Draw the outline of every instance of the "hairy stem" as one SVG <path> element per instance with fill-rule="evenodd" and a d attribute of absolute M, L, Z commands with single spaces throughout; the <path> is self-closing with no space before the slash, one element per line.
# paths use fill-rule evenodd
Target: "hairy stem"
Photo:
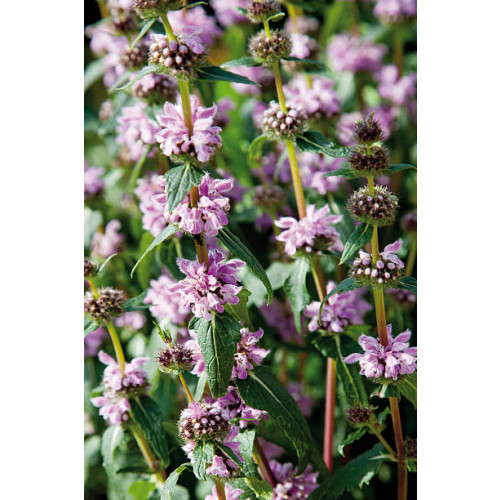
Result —
<path fill-rule="evenodd" d="M 225 485 L 223 481 L 217 477 L 214 477 L 214 481 L 215 483 L 218 500 L 226 500 L 225 489 Z"/>
<path fill-rule="evenodd" d="M 255 437 L 254 443 L 253 456 L 254 459 L 257 464 L 259 472 L 262 478 L 267 482 L 274 488 L 277 483 L 266 456 L 259 441 L 258 437 Z"/>
<path fill-rule="evenodd" d="M 164 13 L 160 15 L 161 20 L 165 30 L 167 36 L 169 40 L 177 40 L 177 38 L 168 19 L 168 17 L 166 13 Z"/>
<path fill-rule="evenodd" d="M 284 93 L 279 64 L 279 61 L 274 61 L 271 65 L 274 73 L 277 92 L 279 103 L 282 111 L 285 113 L 287 112 Z"/>
<path fill-rule="evenodd" d="M 182 373 L 179 373 L 178 377 L 186 393 L 189 403 L 193 402 L 195 400 L 194 399 L 187 385 L 184 377 Z"/>
<path fill-rule="evenodd" d="M 304 195 L 298 167 L 297 159 L 293 142 L 290 140 L 286 140 L 286 145 L 290 162 L 290 166 L 293 184 L 294 192 L 298 210 L 299 218 L 303 218 L 306 217 L 306 207 Z"/>
<path fill-rule="evenodd" d="M 160 469 L 160 465 L 144 435 L 143 431 L 134 423 L 130 423 L 130 428 L 143 455 L 149 467 L 154 473 L 158 481 L 159 481 L 162 485 L 166 478 L 166 473 L 164 469 Z"/>
<path fill-rule="evenodd" d="M 124 374 L 125 364 L 125 358 L 123 350 L 119 339 L 118 334 L 114 325 L 111 321 L 106 322 L 106 326 L 110 334 L 114 349 L 117 360 L 120 367 L 121 373 Z"/>

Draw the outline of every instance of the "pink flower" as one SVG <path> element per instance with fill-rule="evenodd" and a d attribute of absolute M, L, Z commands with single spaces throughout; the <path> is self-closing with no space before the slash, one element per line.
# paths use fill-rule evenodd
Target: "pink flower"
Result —
<path fill-rule="evenodd" d="M 309 331 L 315 331 L 321 328 L 331 332 L 341 332 L 348 326 L 354 324 L 363 324 L 362 316 L 371 309 L 370 304 L 361 298 L 365 290 L 360 288 L 341 294 L 335 294 L 331 296 L 325 304 L 322 311 L 321 318 L 322 326 L 319 325 L 318 320 L 321 301 L 315 301 L 305 307 L 304 315 L 311 318 L 308 327 Z M 327 291 L 328 293 L 334 289 L 336 285 L 333 281 L 329 281 L 327 285 Z"/>
<path fill-rule="evenodd" d="M 329 158 L 323 155 L 312 153 L 300 153 L 299 158 L 299 166 L 301 177 L 304 187 L 315 189 L 319 194 L 324 195 L 330 192 L 335 192 L 345 183 L 344 178 L 335 176 L 324 177 L 325 173 L 339 169 L 345 161 L 343 158 Z"/>
<path fill-rule="evenodd" d="M 172 277 L 169 271 L 164 269 L 161 275 L 157 279 L 150 282 L 150 287 L 143 302 L 151 305 L 149 309 L 152 315 L 159 320 L 166 319 L 172 323 L 179 325 L 183 323 L 190 313 L 190 309 L 180 304 L 181 293 L 177 291 L 172 291 L 170 288 L 177 283 Z"/>
<path fill-rule="evenodd" d="M 263 305 L 260 310 L 266 321 L 271 327 L 275 328 L 284 341 L 289 342 L 293 342 L 303 346 L 304 340 L 297 331 L 294 320 L 289 300 L 283 303 L 275 298 L 270 305 Z"/>
<path fill-rule="evenodd" d="M 402 260 L 398 258 L 395 254 L 395 252 L 399 251 L 402 246 L 402 240 L 398 239 L 393 243 L 386 246 L 383 251 L 379 254 L 385 261 L 389 261 L 395 265 L 400 268 L 404 268 L 405 266 Z"/>
<path fill-rule="evenodd" d="M 127 399 L 120 395 L 110 394 L 110 395 L 91 398 L 91 401 L 93 405 L 99 408 L 99 414 L 112 425 L 120 425 L 125 421 L 129 419 L 128 411 L 130 410 L 130 405 Z"/>
<path fill-rule="evenodd" d="M 286 385 L 287 389 L 296 401 L 299 408 L 305 417 L 308 418 L 312 414 L 312 410 L 315 403 L 314 399 L 310 396 L 306 395 L 304 392 L 301 384 L 297 382 L 292 382 Z"/>
<path fill-rule="evenodd" d="M 243 490 L 236 488 L 231 487 L 227 482 L 224 487 L 225 489 L 225 496 L 226 500 L 236 500 L 240 499 L 240 496 L 243 492 Z M 206 496 L 204 500 L 218 500 L 219 498 L 217 491 L 215 486 L 214 486 L 211 494 Z"/>
<path fill-rule="evenodd" d="M 238 271 L 244 264 L 242 260 L 233 259 L 223 263 L 224 255 L 219 251 L 210 251 L 209 256 L 209 265 L 208 270 L 204 263 L 178 258 L 177 263 L 181 271 L 185 274 L 186 278 L 170 287 L 170 291 L 180 292 L 180 302 L 185 307 L 190 307 L 194 315 L 207 320 L 211 320 L 211 311 L 223 312 L 225 303 L 235 304 L 239 302 L 238 294 L 241 290 L 242 286 L 237 286 L 238 279 Z"/>
<path fill-rule="evenodd" d="M 264 332 L 263 332 L 262 328 L 255 332 L 250 332 L 248 328 L 242 328 L 240 331 L 242 337 L 238 344 L 235 356 L 235 366 L 233 367 L 232 378 L 247 379 L 247 371 L 252 370 L 254 366 L 258 366 L 269 353 L 271 351 L 263 348 L 262 348 L 257 345 Z"/>
<path fill-rule="evenodd" d="M 208 15 L 201 5 L 193 8 L 186 10 L 173 11 L 169 12 L 168 17 L 174 32 L 183 36 L 187 27 L 192 28 L 192 27 L 203 28 L 198 34 L 204 45 L 211 46 L 214 40 L 222 34 L 222 30 L 217 25 L 214 18 Z"/>
<path fill-rule="evenodd" d="M 217 101 L 217 115 L 216 113 L 214 124 L 218 126 L 222 127 L 226 125 L 230 122 L 230 118 L 228 112 L 235 109 L 235 104 L 230 97 L 223 97 Z"/>
<path fill-rule="evenodd" d="M 315 53 L 319 48 L 317 42 L 312 38 L 305 34 L 304 34 L 294 32 L 290 35 L 292 43 L 292 48 L 290 56 L 302 59 L 314 59 Z"/>
<path fill-rule="evenodd" d="M 229 223 L 226 215 L 230 208 L 229 198 L 221 194 L 232 190 L 233 184 L 233 179 L 212 179 L 207 172 L 202 179 L 199 186 L 199 200 L 196 207 L 191 207 L 188 193 L 183 201 L 170 213 L 168 205 L 165 205 L 164 214 L 165 218 L 168 223 L 176 224 L 179 228 L 191 234 L 199 234 L 203 231 L 206 236 L 216 236 L 219 230 Z"/>
<path fill-rule="evenodd" d="M 130 152 L 130 156 L 133 161 L 138 161 L 145 152 L 147 145 L 151 145 L 155 144 L 155 135 L 159 129 L 157 125 L 151 120 L 148 117 L 144 112 L 147 107 L 146 103 L 139 101 L 136 105 L 123 108 L 121 116 L 118 119 L 118 125 L 117 130 L 118 134 L 116 142 L 126 146 Z"/>
<path fill-rule="evenodd" d="M 234 66 L 229 69 L 230 71 L 236 74 L 246 77 L 262 86 L 261 87 L 254 85 L 249 85 L 238 83 L 231 83 L 232 88 L 239 94 L 256 96 L 262 94 L 262 87 L 269 86 L 269 84 L 274 84 L 274 74 L 268 69 L 261 66 L 254 67 L 238 66 Z"/>
<path fill-rule="evenodd" d="M 319 252 L 325 249 L 332 250 L 340 250 L 342 245 L 339 238 L 340 234 L 331 224 L 336 224 L 342 219 L 342 215 L 328 215 L 330 208 L 326 205 L 317 211 L 315 205 L 308 205 L 306 211 L 306 217 L 298 221 L 292 217 L 283 217 L 276 221 L 275 225 L 282 229 L 286 229 L 276 239 L 285 243 L 285 252 L 291 255 L 295 255 L 298 250 L 308 252 L 306 253 Z M 319 240 L 327 240 L 323 242 Z"/>
<path fill-rule="evenodd" d="M 249 424 L 258 425 L 260 421 L 264 421 L 268 419 L 268 414 L 264 411 L 255 409 L 250 407 L 243 402 L 240 396 L 237 388 L 233 386 L 229 386 L 226 395 L 216 401 L 223 411 L 227 416 L 229 420 L 234 420 L 238 419 L 237 425 L 242 429 L 246 428 Z"/>
<path fill-rule="evenodd" d="M 316 76 L 312 81 L 311 88 L 303 75 L 297 75 L 284 88 L 285 98 L 290 102 L 293 107 L 301 107 L 305 112 L 309 119 L 331 118 L 340 112 L 340 101 L 336 91 L 334 89 L 334 81 L 324 77 Z"/>
<path fill-rule="evenodd" d="M 238 23 L 249 22 L 248 18 L 236 9 L 239 8 L 247 8 L 248 0 L 211 0 L 211 6 L 214 10 L 217 19 L 220 24 L 225 27 Z"/>
<path fill-rule="evenodd" d="M 312 17 L 297 16 L 295 20 L 295 26 L 291 19 L 289 17 L 285 24 L 285 28 L 289 33 L 295 32 L 295 27 L 299 33 L 303 33 L 314 32 L 319 28 L 319 24 L 318 20 Z"/>
<path fill-rule="evenodd" d="M 355 35 L 340 34 L 334 36 L 327 48 L 328 57 L 331 65 L 334 71 L 349 71 L 353 73 L 362 71 L 373 72 L 378 71 L 381 67 L 381 60 L 387 49 L 384 45 L 374 44 L 368 40 L 362 40 L 359 36 Z"/>
<path fill-rule="evenodd" d="M 84 167 L 84 196 L 85 200 L 99 194 L 104 190 L 105 186 L 102 176 L 105 171 L 103 167 L 88 167 L 85 160 Z"/>
<path fill-rule="evenodd" d="M 99 327 L 99 328 L 92 332 L 86 335 L 84 342 L 84 357 L 92 357 L 96 356 L 100 346 L 107 337 L 107 333 L 103 327 Z"/>
<path fill-rule="evenodd" d="M 409 340 L 412 333 L 408 330 L 400 334 L 394 339 L 392 337 L 392 325 L 387 325 L 388 342 L 388 346 L 383 346 L 377 338 L 370 337 L 363 334 L 360 337 L 358 342 L 365 352 L 362 354 L 355 353 L 350 355 L 345 358 L 345 363 L 352 363 L 359 362 L 361 369 L 360 373 L 368 378 L 380 379 L 381 378 L 397 380 L 399 376 L 410 374 L 417 370 L 417 347 L 409 347 Z"/>
<path fill-rule="evenodd" d="M 379 82 L 378 91 L 381 97 L 388 100 L 395 106 L 403 106 L 409 104 L 416 94 L 416 86 L 417 76 L 415 72 L 408 75 L 400 77 L 396 65 L 389 65 L 383 67 L 379 73 L 376 76 L 377 81 Z"/>
<path fill-rule="evenodd" d="M 270 463 L 270 467 L 278 484 L 274 487 L 273 500 L 298 500 L 307 499 L 310 493 L 318 487 L 317 480 L 318 472 L 311 473 L 311 466 L 307 466 L 302 474 L 297 474 L 297 468 L 290 463 L 282 464 L 273 460 Z"/>
<path fill-rule="evenodd" d="M 161 126 L 160 130 L 156 134 L 156 139 L 161 149 L 166 156 L 179 156 L 196 157 L 199 162 L 203 163 L 207 162 L 221 145 L 220 133 L 222 129 L 212 125 L 217 111 L 217 105 L 209 108 L 203 108 L 195 96 L 191 96 L 191 102 L 193 129 L 191 133 L 185 124 L 180 100 L 174 105 L 166 101 L 163 110 L 163 114 L 157 115 L 157 119 Z"/>
<path fill-rule="evenodd" d="M 91 244 L 92 255 L 98 258 L 102 258 L 104 259 L 115 253 L 119 252 L 124 239 L 123 235 L 119 233 L 122 224 L 117 219 L 113 219 L 106 225 L 104 233 L 96 232 L 93 237 Z"/>
<path fill-rule="evenodd" d="M 166 204 L 165 188 L 166 182 L 163 176 L 158 174 L 151 174 L 145 179 L 139 179 L 136 188 L 134 192 L 139 199 L 139 208 L 142 213 L 143 230 L 150 231 L 155 238 L 166 226 L 166 221 L 164 216 L 164 212 Z"/>
<path fill-rule="evenodd" d="M 398 22 L 410 18 L 415 17 L 417 13 L 417 0 L 376 0 L 376 4 L 373 12 L 376 17 L 386 22 Z"/>
<path fill-rule="evenodd" d="M 188 334 L 189 334 L 191 338 L 185 342 L 185 347 L 191 351 L 192 359 L 194 363 L 194 366 L 191 372 L 193 374 L 200 376 L 205 372 L 205 363 L 198 340 L 197 333 L 193 330 L 188 330 Z"/>
<path fill-rule="evenodd" d="M 131 312 L 126 312 L 122 315 L 114 320 L 115 325 L 119 327 L 123 327 L 127 328 L 131 330 L 139 330 L 145 325 L 146 319 L 143 313 L 139 311 L 129 311 Z"/>
<path fill-rule="evenodd" d="M 353 136 L 356 122 L 362 120 L 363 116 L 360 112 L 356 111 L 355 112 L 342 114 L 337 124 L 336 133 L 341 144 L 348 146 L 353 146 L 355 143 Z M 394 121 L 397 115 L 397 109 L 381 106 L 377 108 L 368 108 L 367 113 L 374 112 L 375 117 L 379 123 L 384 134 L 384 140 L 387 140 L 390 136 L 394 125 Z"/>
<path fill-rule="evenodd" d="M 229 477 L 236 474 L 238 470 L 238 465 L 230 458 L 224 454 L 223 456 L 215 455 L 211 466 L 207 467 L 206 472 L 214 476 Z M 238 441 L 234 441 L 234 440 L 238 434 L 239 428 L 233 426 L 226 437 L 223 444 L 232 450 L 242 463 L 243 459 L 239 453 L 239 449 L 242 444 Z"/>

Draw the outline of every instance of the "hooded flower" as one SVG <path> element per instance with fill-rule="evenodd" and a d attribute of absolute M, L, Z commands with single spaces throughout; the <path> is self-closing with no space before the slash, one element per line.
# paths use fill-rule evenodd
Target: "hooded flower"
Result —
<path fill-rule="evenodd" d="M 264 411 L 252 408 L 245 404 L 240 397 L 238 390 L 235 386 L 229 386 L 226 395 L 216 401 L 221 407 L 231 421 L 238 419 L 238 422 L 234 423 L 242 429 L 246 428 L 249 424 L 258 425 L 260 421 L 264 421 L 268 419 L 268 414 Z"/>
<path fill-rule="evenodd" d="M 417 16 L 417 0 L 376 0 L 376 4 L 373 11 L 374 15 L 383 21 L 388 22 L 397 22 Z"/>
<path fill-rule="evenodd" d="M 190 9 L 171 11 L 168 16 L 171 25 L 174 32 L 179 34 L 182 36 L 186 27 L 195 27 L 202 28 L 199 34 L 199 36 L 203 43 L 208 46 L 212 45 L 216 38 L 222 34 L 222 30 L 217 25 L 214 17 L 208 15 L 202 6 L 198 6 Z"/>
<path fill-rule="evenodd" d="M 138 180 L 137 187 L 134 191 L 139 200 L 139 208 L 142 213 L 142 217 L 143 229 L 150 232 L 155 238 L 166 226 L 166 221 L 164 216 L 164 212 L 166 203 L 165 189 L 166 183 L 164 177 L 158 174 L 150 174 L 147 178 Z"/>
<path fill-rule="evenodd" d="M 252 370 L 254 366 L 258 366 L 269 353 L 270 350 L 259 347 L 258 343 L 264 332 L 263 332 L 262 328 L 255 332 L 250 332 L 248 328 L 243 328 L 240 330 L 241 336 L 241 340 L 238 342 L 237 351 L 235 355 L 235 364 L 232 375 L 233 378 L 246 379 L 247 377 L 247 371 Z"/>
<path fill-rule="evenodd" d="M 100 194 L 104 190 L 105 186 L 102 176 L 105 171 L 103 167 L 88 167 L 85 160 L 84 167 L 84 196 L 85 200 Z"/>
<path fill-rule="evenodd" d="M 336 192 L 342 185 L 345 182 L 343 177 L 337 176 L 332 176 L 324 177 L 325 173 L 339 169 L 345 160 L 342 158 L 329 158 L 324 155 L 313 153 L 301 153 L 299 156 L 300 174 L 304 187 L 315 189 L 319 194 L 324 195 L 330 192 Z"/>
<path fill-rule="evenodd" d="M 315 205 L 308 205 L 306 211 L 306 216 L 298 221 L 292 217 L 283 217 L 276 221 L 275 225 L 284 230 L 276 239 L 285 243 L 285 252 L 290 255 L 295 255 L 298 250 L 308 252 L 306 253 L 319 252 L 326 250 L 339 250 L 343 247 L 339 239 L 340 233 L 331 225 L 337 223 L 342 219 L 342 215 L 328 215 L 329 211 L 328 205 L 323 206 L 322 208 L 317 210 Z"/>
<path fill-rule="evenodd" d="M 139 101 L 136 105 L 123 108 L 121 116 L 118 119 L 118 125 L 117 130 L 118 134 L 116 142 L 126 146 L 130 152 L 130 156 L 133 161 L 138 161 L 145 152 L 147 145 L 151 145 L 155 144 L 155 135 L 159 129 L 157 125 L 151 120 L 148 117 L 143 111 L 147 108 L 147 104 Z"/>
<path fill-rule="evenodd" d="M 321 318 L 322 326 L 319 325 L 318 321 L 321 302 L 317 301 L 313 302 L 307 306 L 304 311 L 304 315 L 312 319 L 308 325 L 309 332 L 315 331 L 321 328 L 331 332 L 341 332 L 348 326 L 354 324 L 363 324 L 362 316 L 371 309 L 371 305 L 362 298 L 364 291 L 363 289 L 357 289 L 341 294 L 335 294 L 330 297 L 325 304 L 322 311 Z M 328 293 L 334 289 L 336 285 L 333 281 L 329 281 L 327 285 L 327 291 Z"/>
<path fill-rule="evenodd" d="M 307 499 L 312 491 L 318 487 L 317 480 L 318 472 L 311 472 L 311 465 L 307 466 L 302 474 L 297 474 L 297 468 L 291 463 L 281 464 L 273 459 L 270 463 L 270 467 L 274 475 L 277 482 L 273 494 L 273 500 L 298 500 Z"/>
<path fill-rule="evenodd" d="M 192 158 L 196 157 L 199 162 L 204 163 L 208 162 L 215 152 L 221 145 L 220 133 L 222 128 L 212 125 L 217 111 L 217 105 L 209 108 L 203 108 L 195 96 L 191 96 L 191 102 L 193 129 L 189 131 L 184 121 L 181 101 L 174 105 L 168 102 L 164 103 L 163 114 L 157 115 L 157 119 L 161 126 L 155 137 L 163 153 L 167 156 Z"/>
<path fill-rule="evenodd" d="M 180 302 L 183 307 L 189 307 L 195 316 L 209 320 L 211 319 L 211 311 L 222 313 L 224 309 L 223 305 L 228 302 L 234 305 L 239 302 L 238 294 L 243 287 L 237 285 L 239 280 L 238 271 L 244 264 L 242 260 L 233 259 L 224 263 L 224 254 L 218 250 L 209 252 L 209 265 L 208 270 L 204 263 L 178 258 L 177 263 L 181 271 L 185 274 L 186 278 L 171 286 L 168 290 L 180 293 Z"/>
<path fill-rule="evenodd" d="M 96 232 L 93 237 L 91 244 L 91 251 L 93 256 L 95 257 L 104 259 L 120 251 L 120 249 L 124 240 L 124 236 L 119 231 L 121 228 L 121 223 L 117 219 L 113 219 L 106 225 L 104 233 Z"/>
<path fill-rule="evenodd" d="M 394 339 L 392 337 L 392 325 L 387 325 L 388 345 L 384 347 L 377 338 L 361 335 L 358 342 L 365 352 L 362 354 L 355 353 L 350 355 L 345 358 L 345 363 L 352 363 L 359 362 L 361 369 L 360 373 L 368 378 L 397 380 L 400 376 L 413 373 L 417 368 L 417 347 L 409 347 L 409 340 L 411 336 L 411 332 L 407 330 L 400 334 Z"/>
<path fill-rule="evenodd" d="M 379 83 L 378 87 L 378 91 L 381 97 L 388 100 L 395 106 L 403 106 L 409 104 L 416 94 L 416 86 L 417 76 L 415 72 L 408 75 L 400 77 L 397 67 L 394 65 L 383 66 L 380 72 L 376 76 L 376 78 Z"/>
<path fill-rule="evenodd" d="M 225 496 L 226 500 L 236 500 L 240 499 L 240 496 L 243 492 L 243 490 L 236 488 L 231 487 L 229 483 L 224 484 L 225 492 Z M 204 500 L 219 500 L 219 497 L 215 486 L 214 486 L 211 494 L 206 496 Z"/>

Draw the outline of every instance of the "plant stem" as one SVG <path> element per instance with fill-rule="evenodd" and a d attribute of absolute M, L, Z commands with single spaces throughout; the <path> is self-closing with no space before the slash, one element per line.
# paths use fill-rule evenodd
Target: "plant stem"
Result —
<path fill-rule="evenodd" d="M 167 36 L 169 40 L 177 40 L 177 38 L 168 19 L 168 17 L 166 13 L 162 13 L 164 14 L 160 14 L 160 17 L 164 27 Z"/>
<path fill-rule="evenodd" d="M 98 297 L 98 293 L 94 284 L 92 280 L 90 279 L 87 280 L 90 286 L 94 296 L 95 297 L 97 298 Z"/>
<path fill-rule="evenodd" d="M 159 470 L 159 462 L 156 458 L 149 444 L 145 438 L 143 431 L 134 423 L 130 423 L 130 428 L 143 455 L 149 467 L 154 473 L 158 481 L 159 481 L 162 485 L 166 478 L 166 474 L 165 470 Z"/>
<path fill-rule="evenodd" d="M 415 262 L 416 258 L 417 248 L 417 239 L 416 234 L 412 239 L 411 246 L 409 254 L 406 265 L 405 275 L 407 276 L 411 276 Z"/>
<path fill-rule="evenodd" d="M 178 376 L 185 391 L 189 402 L 190 403 L 194 401 L 194 399 L 187 385 L 184 377 L 182 373 L 178 373 L 180 374 Z"/>
<path fill-rule="evenodd" d="M 190 99 L 189 82 L 182 80 L 178 80 L 178 84 L 179 90 L 181 96 L 183 112 L 185 124 L 191 134 L 193 129 L 192 114 Z"/>
<path fill-rule="evenodd" d="M 217 477 L 214 477 L 214 480 L 216 488 L 217 496 L 219 500 L 226 500 L 225 490 L 225 486 L 223 481 Z"/>
<path fill-rule="evenodd" d="M 285 113 L 287 112 L 284 93 L 279 64 L 279 61 L 275 61 L 271 64 L 274 74 L 275 78 L 275 82 L 278 96 L 279 103 L 282 111 Z"/>
<path fill-rule="evenodd" d="M 335 360 L 331 358 L 327 358 L 327 384 L 325 410 L 324 435 L 323 452 L 323 458 L 330 473 L 333 473 L 333 442 L 335 426 L 335 407 L 336 385 L 336 365 Z"/>
<path fill-rule="evenodd" d="M 123 350 L 114 324 L 110 320 L 106 324 L 108 330 L 112 341 L 115 352 L 116 357 L 120 367 L 121 373 L 124 374 L 125 364 L 125 358 Z"/>
<path fill-rule="evenodd" d="M 298 167 L 297 159 L 293 142 L 290 140 L 285 141 L 288 152 L 289 159 L 294 191 L 299 217 L 301 219 L 306 217 L 306 207 L 304 195 Z"/>
<path fill-rule="evenodd" d="M 397 455 L 398 461 L 397 465 L 398 473 L 398 500 L 406 500 L 407 496 L 407 481 L 408 471 L 407 471 L 405 454 L 403 437 L 402 426 L 397 397 L 389 397 L 392 419 L 396 441 Z"/>
<path fill-rule="evenodd" d="M 257 465 L 262 478 L 266 481 L 274 488 L 277 483 L 261 445 L 257 436 L 256 438 L 255 436 L 253 453 L 253 457 Z"/>
<path fill-rule="evenodd" d="M 370 430 L 374 433 L 384 446 L 391 455 L 396 459 L 397 459 L 397 455 L 395 451 L 393 449 L 383 437 L 379 430 L 374 426 L 369 426 Z"/>

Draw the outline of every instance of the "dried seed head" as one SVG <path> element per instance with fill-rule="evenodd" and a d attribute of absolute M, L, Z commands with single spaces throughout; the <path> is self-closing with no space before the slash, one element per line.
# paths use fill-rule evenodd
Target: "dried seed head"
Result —
<path fill-rule="evenodd" d="M 357 121 L 355 125 L 354 138 L 357 143 L 365 144 L 370 146 L 375 143 L 383 140 L 384 134 L 381 128 L 380 124 L 374 117 L 374 113 L 372 113 L 363 120 Z"/>
<path fill-rule="evenodd" d="M 180 8 L 183 4 L 182 0 L 134 0 L 133 8 L 136 12 L 142 19 L 146 19 L 157 18 L 160 14 L 164 13 L 169 10 L 176 10 Z"/>
<path fill-rule="evenodd" d="M 132 87 L 132 92 L 134 96 L 144 99 L 151 103 L 164 103 L 165 101 L 174 102 L 176 101 L 178 94 L 178 87 L 176 81 L 164 74 L 159 74 L 153 73 L 136 82 Z"/>
<path fill-rule="evenodd" d="M 415 209 L 415 211 L 407 213 L 402 219 L 401 223 L 404 231 L 409 233 L 416 232 L 417 232 L 417 212 Z"/>
<path fill-rule="evenodd" d="M 264 29 L 252 37 L 249 42 L 249 51 L 252 56 L 261 62 L 269 64 L 284 57 L 286 57 L 290 55 L 292 44 L 290 37 L 287 33 L 281 30 L 272 30 L 269 39 Z"/>
<path fill-rule="evenodd" d="M 254 204 L 257 206 L 273 208 L 281 207 L 284 203 L 286 199 L 286 196 L 282 188 L 278 186 L 257 186 L 254 193 L 253 200 Z"/>
<path fill-rule="evenodd" d="M 379 176 L 385 173 L 389 167 L 389 154 L 386 147 L 378 145 L 371 146 L 361 145 L 357 145 L 352 149 L 348 159 L 351 166 L 357 175 L 366 176 L 366 175 L 375 176 Z"/>
<path fill-rule="evenodd" d="M 287 112 L 282 111 L 280 105 L 274 101 L 271 101 L 268 108 L 264 113 L 261 125 L 263 132 L 269 135 L 272 140 L 287 140 L 292 139 L 303 132 L 307 125 L 305 113 L 299 108 L 294 108 L 286 102 Z"/>
<path fill-rule="evenodd" d="M 187 348 L 182 344 L 177 344 L 171 347 L 167 347 L 163 349 L 158 353 L 157 360 L 159 364 L 159 370 L 165 373 L 170 373 L 177 374 L 183 371 L 188 371 L 192 369 L 194 363 L 191 350 Z"/>
<path fill-rule="evenodd" d="M 221 407 L 215 404 L 193 401 L 181 413 L 180 418 L 178 423 L 179 435 L 184 441 L 196 441 L 200 439 L 207 440 L 224 440 L 230 429 L 230 424 L 225 415 L 223 415 Z"/>
<path fill-rule="evenodd" d="M 96 276 L 97 274 L 97 266 L 90 261 L 91 260 L 85 257 L 84 260 L 84 278 L 86 279 L 90 279 Z"/>
<path fill-rule="evenodd" d="M 96 298 L 92 292 L 86 292 L 84 299 L 84 311 L 98 324 L 104 324 L 112 318 L 119 316 L 124 312 L 123 305 L 126 299 L 126 297 L 123 291 L 109 287 L 98 290 L 98 295 Z"/>
<path fill-rule="evenodd" d="M 277 14 L 281 11 L 281 7 L 278 1 L 272 0 L 251 0 L 247 7 L 247 14 L 252 23 L 258 24 L 264 21 L 270 16 Z"/>
<path fill-rule="evenodd" d="M 149 64 L 156 65 L 158 70 L 165 73 L 182 80 L 189 80 L 195 77 L 196 70 L 204 64 L 207 54 L 206 48 L 200 42 L 192 43 L 186 42 L 179 36 L 177 41 L 169 39 L 163 35 L 153 35 L 154 40 L 150 46 L 149 53 Z"/>
<path fill-rule="evenodd" d="M 122 54 L 121 53 L 120 61 L 123 66 L 128 69 L 139 69 L 143 67 L 147 62 L 149 46 L 143 41 L 139 41 L 132 50 L 128 45 Z"/>
<path fill-rule="evenodd" d="M 385 226 L 393 223 L 398 206 L 398 198 L 390 192 L 386 187 L 379 185 L 374 185 L 374 196 L 370 195 L 368 186 L 364 186 L 352 194 L 348 200 L 347 204 L 347 208 L 355 220 L 378 226 Z"/>
<path fill-rule="evenodd" d="M 375 408 L 372 406 L 356 406 L 348 409 L 346 417 L 350 424 L 356 427 L 360 427 L 368 424 L 372 420 L 374 416 L 373 412 Z"/>

